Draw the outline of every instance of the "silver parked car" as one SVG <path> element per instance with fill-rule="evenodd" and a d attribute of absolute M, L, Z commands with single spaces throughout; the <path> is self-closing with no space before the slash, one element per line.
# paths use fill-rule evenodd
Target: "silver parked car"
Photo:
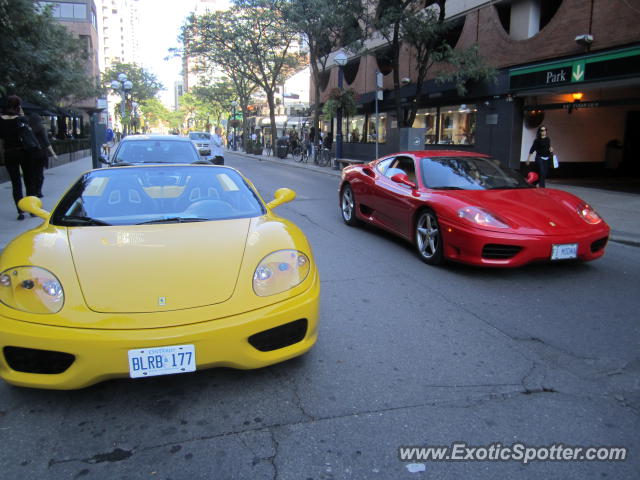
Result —
<path fill-rule="evenodd" d="M 189 132 L 189 139 L 191 140 L 202 156 L 210 156 L 212 150 L 211 141 L 211 134 L 206 132 Z"/>
<path fill-rule="evenodd" d="M 99 158 L 101 162 L 110 166 L 175 163 L 183 164 L 198 163 L 210 163 L 202 159 L 192 142 L 188 138 L 171 135 L 129 135 L 119 142 L 110 159 L 103 157 Z"/>

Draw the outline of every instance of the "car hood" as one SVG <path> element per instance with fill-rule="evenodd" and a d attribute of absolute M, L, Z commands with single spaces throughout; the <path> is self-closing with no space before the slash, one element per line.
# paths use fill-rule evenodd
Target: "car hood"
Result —
<path fill-rule="evenodd" d="M 228 220 L 192 223 L 143 225 L 122 227 L 114 226 L 91 228 L 70 228 L 68 234 L 72 257 L 86 304 L 93 311 L 107 313 L 155 312 L 191 308 L 222 303 L 231 297 L 236 286 L 251 219 Z"/>
<path fill-rule="evenodd" d="M 467 204 L 483 208 L 509 224 L 515 233 L 526 234 L 565 234 L 590 227 L 577 213 L 577 208 L 582 202 L 579 198 L 564 191 L 542 188 L 520 189 L 491 190 L 455 192 L 455 197 Z"/>

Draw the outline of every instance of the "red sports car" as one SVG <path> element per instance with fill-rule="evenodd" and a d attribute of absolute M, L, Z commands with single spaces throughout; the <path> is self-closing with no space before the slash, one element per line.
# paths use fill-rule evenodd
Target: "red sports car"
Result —
<path fill-rule="evenodd" d="M 340 207 L 344 222 L 353 226 L 363 221 L 385 229 L 413 243 L 420 258 L 428 264 L 438 264 L 448 260 L 483 266 L 514 267 L 537 261 L 551 261 L 573 259 L 589 261 L 602 256 L 609 237 L 609 226 L 587 203 L 570 193 L 550 188 L 537 188 L 527 183 L 519 172 L 502 166 L 498 160 L 473 152 L 428 150 L 396 153 L 362 165 L 352 165 L 343 170 L 339 191 Z"/>

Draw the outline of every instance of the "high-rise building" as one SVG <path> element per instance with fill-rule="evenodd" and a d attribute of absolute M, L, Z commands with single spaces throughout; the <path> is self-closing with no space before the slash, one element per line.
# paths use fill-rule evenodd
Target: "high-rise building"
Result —
<path fill-rule="evenodd" d="M 101 72 L 117 63 L 140 63 L 139 52 L 138 27 L 139 21 L 138 0 L 95 0 L 98 6 L 98 29 L 100 40 L 100 62 Z M 115 125 L 116 117 L 113 112 L 117 104 L 122 99 L 117 95 L 109 94 L 107 97 L 108 107 L 106 124 L 120 128 L 122 127 Z M 103 78 L 101 82 L 105 85 L 116 79 Z"/>
<path fill-rule="evenodd" d="M 139 63 L 139 46 L 137 26 L 139 22 L 138 5 L 138 0 L 96 0 L 99 8 L 99 33 L 101 41 L 100 60 L 101 69 L 107 68 L 116 62 L 129 63 Z"/>
<path fill-rule="evenodd" d="M 205 74 L 198 71 L 198 66 L 196 61 L 192 58 L 184 54 L 183 59 L 183 73 L 182 71 L 183 80 L 182 80 L 184 91 L 187 92 L 192 88 L 200 83 Z M 195 6 L 193 14 L 198 15 L 202 15 L 210 12 L 223 11 L 229 8 L 229 0 L 198 0 Z M 214 76 L 222 76 L 222 73 L 214 74 Z"/>

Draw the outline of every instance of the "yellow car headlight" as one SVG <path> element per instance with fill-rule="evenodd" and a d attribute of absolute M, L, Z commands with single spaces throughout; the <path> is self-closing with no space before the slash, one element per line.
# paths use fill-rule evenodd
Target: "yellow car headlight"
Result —
<path fill-rule="evenodd" d="M 272 253 L 263 258 L 254 272 L 253 281 L 253 288 L 255 293 L 259 296 L 268 296 L 283 292 L 295 287 L 304 281 L 310 270 L 310 259 L 303 253 L 296 250 L 280 250 Z"/>
<path fill-rule="evenodd" d="M 33 266 L 21 266 L 8 269 L 0 273 L 0 302 L 11 308 L 31 313 L 46 314 L 56 313 L 61 310 L 64 303 L 64 292 L 61 284 L 54 274 L 42 268 Z"/>

